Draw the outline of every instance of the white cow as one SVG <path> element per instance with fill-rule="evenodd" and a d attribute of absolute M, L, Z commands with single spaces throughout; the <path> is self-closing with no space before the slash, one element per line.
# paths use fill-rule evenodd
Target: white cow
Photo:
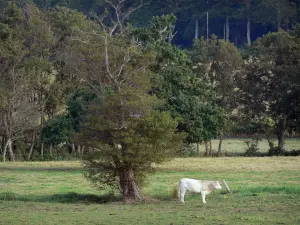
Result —
<path fill-rule="evenodd" d="M 180 180 L 178 190 L 178 195 L 180 199 L 181 202 L 184 203 L 184 200 L 185 192 L 188 191 L 192 193 L 201 193 L 203 203 L 206 203 L 205 198 L 207 194 L 211 193 L 212 190 L 216 189 L 220 190 L 222 188 L 221 187 L 218 181 L 198 180 L 186 178 L 184 178 Z"/>

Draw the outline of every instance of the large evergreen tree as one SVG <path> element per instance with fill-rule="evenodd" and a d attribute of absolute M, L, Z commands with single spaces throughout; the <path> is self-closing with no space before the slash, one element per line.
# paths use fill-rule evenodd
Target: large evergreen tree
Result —
<path fill-rule="evenodd" d="M 172 157 L 180 148 L 183 135 L 176 132 L 177 122 L 171 118 L 170 113 L 154 111 L 158 102 L 155 96 L 147 94 L 151 90 L 150 81 L 152 76 L 148 66 L 153 62 L 154 52 L 144 52 L 139 43 L 130 36 L 130 28 L 123 25 L 121 20 L 117 21 L 109 27 L 105 26 L 102 20 L 98 16 L 97 20 L 98 24 L 87 20 L 81 21 L 87 25 L 85 30 L 74 32 L 70 39 L 67 57 L 68 63 L 74 73 L 81 78 L 83 85 L 88 85 L 97 97 L 90 104 L 84 122 L 80 127 L 79 141 L 90 149 L 83 160 L 88 170 L 86 177 L 100 187 L 109 186 L 120 191 L 126 201 L 134 201 L 142 198 L 140 188 L 147 173 L 152 170 L 151 162 L 159 163 Z M 124 12 L 117 10 L 116 14 Z"/>

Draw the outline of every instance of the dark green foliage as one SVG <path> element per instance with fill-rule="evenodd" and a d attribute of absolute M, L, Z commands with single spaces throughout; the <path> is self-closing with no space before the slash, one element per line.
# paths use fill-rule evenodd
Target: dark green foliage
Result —
<path fill-rule="evenodd" d="M 83 88 L 75 90 L 68 99 L 67 104 L 68 115 L 72 126 L 75 132 L 79 132 L 80 130 L 80 124 L 83 122 L 88 110 L 88 107 L 96 97 L 95 93 L 89 88 Z"/>
<path fill-rule="evenodd" d="M 300 84 L 299 75 L 299 51 L 300 49 L 299 40 L 292 36 L 288 32 L 282 31 L 275 33 L 270 33 L 262 38 L 260 38 L 254 43 L 252 51 L 253 56 L 251 62 L 246 66 L 245 71 L 246 76 L 241 81 L 240 87 L 241 91 L 241 102 L 245 107 L 244 109 L 247 115 L 258 120 L 269 117 L 274 122 L 273 133 L 278 137 L 278 146 L 281 152 L 283 152 L 284 134 L 289 124 L 289 120 L 294 120 L 295 111 L 297 113 L 300 98 L 299 97 Z"/>
<path fill-rule="evenodd" d="M 298 150 L 293 150 L 289 152 L 286 152 L 285 155 L 288 156 L 300 156 L 300 149 Z"/>
<path fill-rule="evenodd" d="M 152 19 L 151 23 L 148 28 L 135 29 L 134 36 L 143 41 L 147 49 L 152 48 L 157 53 L 156 57 L 156 61 L 150 68 L 156 75 L 153 80 L 153 84 L 152 93 L 166 102 L 158 109 L 170 111 L 173 118 L 179 118 L 179 122 L 178 129 L 188 134 L 186 141 L 190 143 L 199 142 L 217 137 L 223 124 L 222 110 L 215 105 L 213 101 L 214 92 L 208 82 L 203 77 L 197 76 L 192 69 L 193 64 L 186 51 L 181 50 L 167 42 L 168 33 L 173 31 L 169 29 L 175 21 L 174 15 L 156 17 Z"/>
<path fill-rule="evenodd" d="M 114 190 L 118 190 L 120 179 L 119 170 L 124 167 L 128 167 L 132 169 L 135 175 L 135 181 L 139 187 L 143 185 L 145 180 L 146 174 L 152 171 L 151 162 L 160 163 L 173 157 L 179 152 L 183 135 L 173 133 L 177 125 L 176 121 L 172 120 L 169 114 L 156 111 L 142 118 L 133 118 L 129 119 L 130 125 L 127 129 L 119 130 L 112 132 L 105 131 L 105 124 L 102 128 L 97 126 L 96 120 L 101 120 L 101 116 L 94 118 L 91 122 L 87 121 L 88 125 L 86 124 L 84 129 L 90 129 L 88 134 L 86 130 L 82 131 L 90 136 L 88 141 L 89 145 L 95 148 L 85 157 L 84 162 L 89 169 L 86 177 L 94 183 L 99 188 L 104 189 L 109 186 Z M 112 143 L 122 143 L 113 145 Z"/>
<path fill-rule="evenodd" d="M 72 130 L 71 122 L 70 118 L 64 115 L 60 115 L 62 116 L 58 116 L 54 119 L 47 121 L 41 131 L 41 137 L 42 141 L 46 144 L 52 144 L 56 145 L 63 144 L 70 144 L 72 140 L 73 128 Z"/>
<path fill-rule="evenodd" d="M 259 146 L 258 148 L 259 142 L 260 141 L 262 140 L 259 138 L 254 138 L 251 140 L 244 141 L 247 146 L 246 148 L 245 155 L 246 156 L 252 156 L 250 157 L 258 156 Z"/>
<path fill-rule="evenodd" d="M 137 28 L 133 30 L 133 34 L 137 39 L 145 44 L 150 47 L 154 47 L 153 44 L 161 44 L 165 43 L 168 37 L 169 33 L 169 32 L 173 32 L 173 29 L 176 23 L 176 17 L 172 14 L 169 15 L 157 16 L 156 16 L 152 18 L 149 25 L 141 28 Z"/>
<path fill-rule="evenodd" d="M 247 54 L 245 67 L 238 50 L 234 44 L 212 35 L 208 40 L 201 38 L 195 41 L 190 51 L 183 50 L 172 44 L 182 42 L 185 35 L 191 40 L 191 31 L 196 18 L 200 21 L 200 33 L 205 30 L 204 17 L 208 10 L 210 31 L 217 29 L 223 34 L 224 17 L 234 18 L 231 22 L 236 24 L 243 18 L 254 22 L 268 24 L 276 22 L 278 27 L 289 28 L 291 24 L 295 24 L 295 1 L 264 0 L 256 1 L 247 0 L 205 1 L 188 0 L 184 1 L 154 1 L 129 16 L 130 12 L 139 5 L 140 1 L 127 0 L 118 9 L 123 21 L 118 21 L 114 8 L 107 1 L 95 0 L 85 1 L 45 0 L 35 1 L 42 9 L 30 4 L 32 1 L 9 1 L 1 0 L 0 5 L 1 9 L 0 20 L 0 116 L 1 144 L 3 149 L 8 138 L 14 140 L 14 148 L 25 157 L 28 152 L 31 141 L 43 140 L 45 144 L 56 144 L 74 142 L 73 132 L 80 133 L 82 124 L 85 130 L 80 144 L 95 144 L 100 137 L 113 151 L 117 144 L 125 150 L 122 132 L 134 124 L 133 118 L 143 118 L 150 115 L 154 109 L 167 113 L 179 123 L 174 131 L 187 133 L 185 141 L 191 143 L 206 141 L 221 136 L 231 131 L 233 115 L 235 119 L 234 126 L 242 132 L 276 134 L 278 138 L 280 151 L 273 149 L 271 154 L 284 154 L 283 139 L 286 131 L 296 136 L 300 129 L 300 97 L 299 59 L 300 45 L 299 25 L 289 32 L 281 30 L 258 39 Z M 147 27 L 132 28 L 128 23 L 143 24 L 148 23 L 144 10 L 148 10 L 147 15 L 156 15 Z M 38 126 L 43 127 L 42 138 L 33 138 L 32 130 L 38 130 Z M 43 144 L 34 142 L 35 147 L 33 155 L 42 151 L 36 151 Z M 121 23 L 113 33 L 108 31 L 114 26 L 114 22 Z M 243 32 L 234 27 L 232 35 L 237 36 Z M 99 16 L 88 17 L 89 10 L 94 12 Z M 172 14 L 157 17 L 157 11 L 164 14 L 168 12 Z M 93 127 L 92 131 L 88 131 L 85 122 Z M 272 127 L 264 121 L 270 119 Z M 109 11 L 103 16 L 104 7 Z M 235 43 L 244 42 L 242 38 Z M 79 9 L 73 11 L 68 7 Z M 106 15 L 106 19 L 100 20 Z"/>

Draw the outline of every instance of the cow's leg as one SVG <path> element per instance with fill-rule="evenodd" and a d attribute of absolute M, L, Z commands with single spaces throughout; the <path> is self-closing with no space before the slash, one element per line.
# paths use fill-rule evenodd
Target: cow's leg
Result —
<path fill-rule="evenodd" d="M 184 198 L 186 190 L 184 187 L 180 187 L 180 200 L 183 204 L 184 202 Z"/>
<path fill-rule="evenodd" d="M 201 194 L 203 203 L 206 203 L 205 196 L 206 198 L 206 192 L 205 191 L 201 191 Z"/>

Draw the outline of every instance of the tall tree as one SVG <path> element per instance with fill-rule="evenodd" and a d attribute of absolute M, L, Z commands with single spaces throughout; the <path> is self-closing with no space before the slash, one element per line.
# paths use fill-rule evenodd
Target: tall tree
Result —
<path fill-rule="evenodd" d="M 225 36 L 224 38 L 226 41 L 230 41 L 230 19 L 234 18 L 236 13 L 236 9 L 234 5 L 234 0 L 214 0 L 215 4 L 213 6 L 213 15 L 217 16 L 221 16 L 225 18 Z"/>
<path fill-rule="evenodd" d="M 203 141 L 207 141 L 217 136 L 222 126 L 222 114 L 220 109 L 214 103 L 214 92 L 212 88 L 205 78 L 196 75 L 192 69 L 193 64 L 186 52 L 175 47 L 166 42 L 168 32 L 167 30 L 170 23 L 175 23 L 175 17 L 172 15 L 165 15 L 167 16 L 155 17 L 153 18 L 149 27 L 137 29 L 134 34 L 136 38 L 143 41 L 146 47 L 157 52 L 156 61 L 151 67 L 152 71 L 155 73 L 152 92 L 160 99 L 166 102 L 159 108 L 162 110 L 168 110 L 174 118 L 180 118 L 178 129 L 187 133 L 186 143 L 199 143 Z"/>
<path fill-rule="evenodd" d="M 198 76 L 205 77 L 210 81 L 211 85 L 215 91 L 215 95 L 214 100 L 218 106 L 222 108 L 224 113 L 224 118 L 227 118 L 228 122 L 232 114 L 233 110 L 237 107 L 236 100 L 236 96 L 237 78 L 238 74 L 237 71 L 239 71 L 243 62 L 237 48 L 231 43 L 223 40 L 214 36 L 207 42 L 202 38 L 194 42 L 193 48 L 190 54 L 194 64 L 194 69 Z M 220 138 L 220 142 L 218 151 L 219 155 L 221 153 L 223 136 L 226 128 L 223 120 L 219 120 L 220 125 L 218 126 L 219 128 L 218 134 Z"/>
<path fill-rule="evenodd" d="M 157 99 L 153 96 L 149 95 L 151 74 L 148 68 L 153 59 L 153 53 L 144 53 L 139 44 L 130 35 L 129 28 L 124 25 L 121 19 L 117 20 L 108 28 L 104 23 L 105 18 L 97 17 L 99 25 L 91 21 L 87 22 L 88 26 L 87 30 L 76 32 L 70 38 L 70 44 L 68 60 L 69 65 L 74 68 L 74 73 L 81 77 L 84 84 L 90 86 L 97 97 L 90 105 L 85 122 L 80 129 L 80 141 L 91 148 L 84 161 L 88 171 L 86 177 L 99 186 L 109 186 L 120 191 L 126 201 L 134 201 L 142 198 L 140 188 L 148 172 L 152 170 L 151 162 L 163 162 L 179 150 L 183 136 L 175 133 L 177 124 L 168 113 L 154 111 Z M 122 18 L 122 11 L 114 4 L 115 14 Z"/>
<path fill-rule="evenodd" d="M 270 33 L 262 38 L 259 38 L 255 43 L 253 47 L 254 54 L 249 62 L 246 66 L 246 76 L 242 80 L 241 87 L 243 103 L 248 115 L 252 112 L 257 119 L 269 117 L 274 121 L 276 130 L 273 132 L 276 134 L 278 141 L 278 154 L 282 153 L 284 149 L 284 137 L 288 122 L 299 103 L 299 49 L 299 41 L 294 37 L 288 33 L 281 30 L 276 33 Z"/>
<path fill-rule="evenodd" d="M 5 12 L 4 18 L 0 26 L 4 29 L 1 29 L 0 54 L 1 55 L 0 60 L 1 68 L 0 72 L 1 92 L 1 103 L 0 107 L 1 117 L 1 130 L 3 135 L 2 140 L 6 142 L 3 154 L 3 160 L 5 160 L 6 150 L 8 148 L 11 160 L 15 161 L 12 145 L 15 140 L 23 136 L 25 131 L 36 126 L 37 122 L 37 116 L 38 112 L 35 103 L 32 99 L 30 81 L 30 76 L 26 73 L 25 66 L 28 61 L 28 57 L 30 52 L 28 46 L 30 39 L 28 39 L 26 25 L 30 23 L 27 18 L 25 12 L 11 2 Z"/>
<path fill-rule="evenodd" d="M 250 46 L 251 46 L 251 24 L 254 11 L 254 7 L 255 1 L 253 0 L 234 0 L 239 4 L 240 8 L 238 10 L 237 14 L 237 18 L 244 19 L 246 19 L 246 28 L 247 30 L 246 35 L 247 45 Z"/>

